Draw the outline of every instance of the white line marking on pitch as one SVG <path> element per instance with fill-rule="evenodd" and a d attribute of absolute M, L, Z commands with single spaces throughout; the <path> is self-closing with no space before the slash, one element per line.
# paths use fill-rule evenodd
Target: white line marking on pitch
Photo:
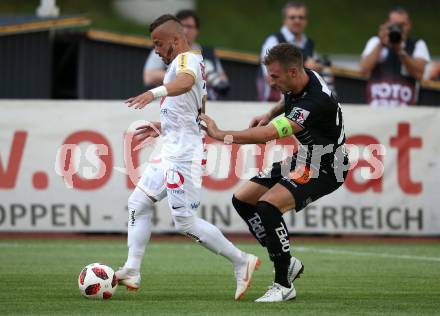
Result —
<path fill-rule="evenodd" d="M 413 255 L 402 255 L 387 253 L 355 251 L 322 248 L 304 247 L 295 247 L 293 251 L 304 252 L 333 254 L 343 254 L 356 256 L 373 257 L 413 260 L 423 261 L 440 262 L 440 257 L 417 256 Z M 85 249 L 90 248 L 90 245 L 82 243 L 80 244 L 70 244 L 66 245 L 61 243 L 57 245 L 41 243 L 35 244 L 29 244 L 14 242 L 0 242 L 0 248 L 50 248 L 83 248 Z M 113 244 L 111 245 L 101 244 L 99 248 L 110 248 L 114 249 L 118 248 L 125 249 L 126 245 L 117 245 Z M 146 247 L 150 248 L 159 249 L 163 247 L 163 245 L 157 244 L 151 244 Z M 192 246 L 183 244 L 179 246 L 189 250 Z"/>
<path fill-rule="evenodd" d="M 315 248 L 307 247 L 295 247 L 294 250 L 301 252 L 313 252 L 317 253 L 338 254 L 343 254 L 356 256 L 377 257 L 387 258 L 400 259 L 414 260 L 427 261 L 431 261 L 440 262 L 440 257 L 415 256 L 413 255 L 401 255 L 386 253 L 366 252 L 331 249 Z"/>

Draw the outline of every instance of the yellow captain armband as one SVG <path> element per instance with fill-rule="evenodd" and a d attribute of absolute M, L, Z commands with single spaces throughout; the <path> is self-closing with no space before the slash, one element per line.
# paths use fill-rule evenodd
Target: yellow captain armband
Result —
<path fill-rule="evenodd" d="M 273 124 L 277 131 L 280 138 L 292 135 L 293 134 L 293 130 L 291 125 L 289 121 L 286 117 L 282 117 L 270 122 Z"/>

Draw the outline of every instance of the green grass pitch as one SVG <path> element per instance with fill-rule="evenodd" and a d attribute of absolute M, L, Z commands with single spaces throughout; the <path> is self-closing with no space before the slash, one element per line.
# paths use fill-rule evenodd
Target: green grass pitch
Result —
<path fill-rule="evenodd" d="M 105 263 L 116 269 L 123 263 L 126 255 L 125 240 L 0 240 L 0 315 L 320 315 L 440 315 L 440 245 L 436 243 L 429 244 L 381 243 L 294 242 L 294 254 L 304 262 L 306 269 L 301 278 L 296 281 L 297 297 L 294 301 L 272 304 L 259 304 L 252 302 L 263 293 L 273 278 L 272 266 L 263 248 L 253 243 L 238 243 L 239 248 L 259 255 L 263 264 L 254 276 L 253 284 L 243 301 L 236 303 L 233 299 L 235 288 L 232 266 L 223 258 L 212 254 L 195 243 L 181 242 L 151 241 L 142 268 L 142 288 L 137 292 L 128 292 L 120 286 L 113 297 L 106 301 L 89 300 L 80 296 L 76 278 L 84 265 L 97 261 Z"/>

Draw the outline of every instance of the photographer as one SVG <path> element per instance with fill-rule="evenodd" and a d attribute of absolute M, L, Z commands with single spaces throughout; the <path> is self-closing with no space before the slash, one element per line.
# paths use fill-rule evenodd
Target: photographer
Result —
<path fill-rule="evenodd" d="M 408 12 L 399 6 L 389 11 L 388 19 L 379 29 L 378 36 L 374 36 L 368 41 L 362 54 L 360 66 L 361 70 L 369 79 L 367 86 L 367 102 L 374 106 L 391 106 L 412 105 L 417 103 L 418 91 L 418 83 L 423 77 L 424 70 L 426 65 L 430 60 L 430 56 L 426 43 L 421 39 L 408 38 L 408 34 L 411 28 L 411 24 Z"/>
<path fill-rule="evenodd" d="M 208 96 L 208 100 L 215 100 L 226 95 L 229 89 L 229 81 L 215 52 L 211 47 L 201 46 L 196 42 L 200 27 L 200 22 L 199 18 L 195 12 L 191 10 L 181 10 L 176 15 L 183 27 L 183 30 L 190 47 L 194 50 L 201 50 L 204 59 Z M 143 78 L 145 86 L 150 87 L 154 87 L 162 84 L 167 67 L 159 56 L 152 50 L 147 59 L 144 68 Z"/>

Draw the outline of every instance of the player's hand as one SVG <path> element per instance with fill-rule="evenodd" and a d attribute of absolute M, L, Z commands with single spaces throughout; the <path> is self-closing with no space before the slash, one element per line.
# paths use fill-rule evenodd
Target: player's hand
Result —
<path fill-rule="evenodd" d="M 161 131 L 161 123 L 159 122 L 148 122 L 144 125 L 140 126 L 136 128 L 136 133 L 135 131 L 134 136 L 137 140 L 137 141 L 141 142 L 146 139 L 152 137 L 154 138 L 159 136 Z"/>
<path fill-rule="evenodd" d="M 390 43 L 389 42 L 389 27 L 390 23 L 385 23 L 379 26 L 378 36 L 380 40 L 382 46 L 384 46 L 388 47 Z"/>
<path fill-rule="evenodd" d="M 200 114 L 200 118 L 205 124 L 205 126 L 202 125 L 202 129 L 206 131 L 209 136 L 215 139 L 219 139 L 218 136 L 219 129 L 218 128 L 215 122 L 215 121 L 205 114 Z"/>
<path fill-rule="evenodd" d="M 148 91 L 138 96 L 129 98 L 125 102 L 128 106 L 129 107 L 133 107 L 133 105 L 135 109 L 141 109 L 143 108 L 154 100 L 154 97 L 152 92 L 150 91 Z"/>
<path fill-rule="evenodd" d="M 253 118 L 252 119 L 249 125 L 249 128 L 260 126 L 264 126 L 268 124 L 269 123 L 271 119 L 268 114 L 262 114 L 264 115 L 257 116 Z"/>

